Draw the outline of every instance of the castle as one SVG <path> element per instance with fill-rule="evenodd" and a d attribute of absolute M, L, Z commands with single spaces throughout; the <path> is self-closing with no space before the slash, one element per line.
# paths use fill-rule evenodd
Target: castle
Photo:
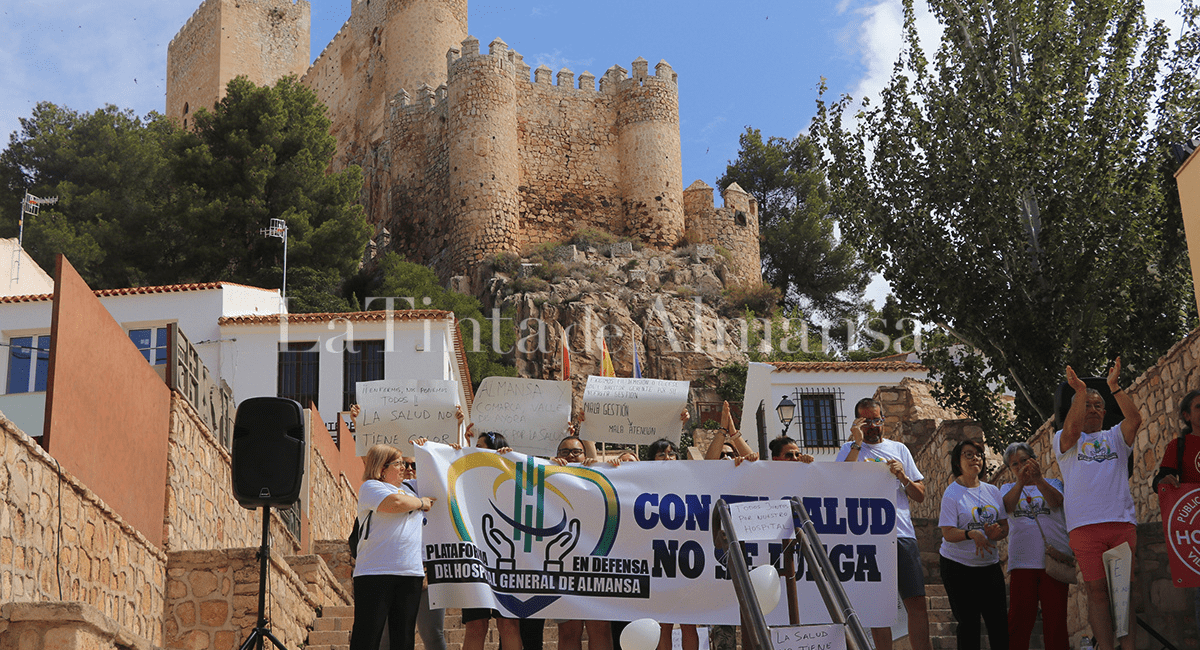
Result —
<path fill-rule="evenodd" d="M 518 53 L 497 37 L 482 54 L 479 41 L 467 33 L 467 0 L 355 0 L 350 18 L 311 66 L 307 66 L 310 10 L 307 0 L 204 0 L 168 47 L 166 113 L 186 127 L 196 107 L 214 105 L 232 77 L 242 74 L 263 85 L 296 73 L 327 107 L 337 144 L 334 169 L 359 164 L 365 176 L 362 201 L 370 223 L 391 233 L 390 245 L 410 259 L 433 266 L 443 278 L 466 274 L 500 252 L 514 253 L 541 242 L 561 241 L 583 227 L 638 239 L 647 246 L 668 250 L 682 239 L 721 246 L 728 250 L 736 283 L 761 282 L 756 201 L 734 184 L 724 190 L 724 208 L 714 208 L 712 188 L 700 181 L 683 188 L 676 72 L 663 60 L 653 68 L 640 56 L 629 71 L 615 64 L 598 80 L 589 72 L 530 67 Z"/>

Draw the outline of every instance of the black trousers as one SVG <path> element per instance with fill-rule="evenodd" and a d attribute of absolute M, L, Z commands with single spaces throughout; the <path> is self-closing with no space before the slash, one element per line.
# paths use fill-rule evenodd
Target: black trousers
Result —
<path fill-rule="evenodd" d="M 391 650 L 413 650 L 415 642 L 415 628 L 423 580 L 422 576 L 368 575 L 353 578 L 355 615 L 350 644 L 351 650 L 379 650 L 385 622 L 388 628 Z"/>
<path fill-rule="evenodd" d="M 957 636 L 958 650 L 979 650 L 981 643 L 980 618 L 986 625 L 991 649 L 1007 649 L 1009 645 L 1005 579 L 999 563 L 981 567 L 967 566 L 941 556 L 940 561 L 941 574 L 953 615 L 957 622 Z"/>

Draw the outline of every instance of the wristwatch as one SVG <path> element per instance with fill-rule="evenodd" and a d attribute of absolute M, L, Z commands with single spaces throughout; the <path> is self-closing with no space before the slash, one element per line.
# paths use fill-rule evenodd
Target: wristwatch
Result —
<path fill-rule="evenodd" d="M 854 450 L 860 450 L 862 445 L 858 442 L 852 442 L 850 447 Z"/>

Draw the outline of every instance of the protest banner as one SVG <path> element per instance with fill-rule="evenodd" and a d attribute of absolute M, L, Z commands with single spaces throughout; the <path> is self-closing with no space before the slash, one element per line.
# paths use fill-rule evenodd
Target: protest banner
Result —
<path fill-rule="evenodd" d="M 1159 491 L 1160 511 L 1163 515 L 1164 537 L 1167 543 L 1173 585 L 1180 588 L 1200 586 L 1200 484 L 1186 483 L 1178 487 L 1163 486 Z"/>
<path fill-rule="evenodd" d="M 413 456 L 412 440 L 421 437 L 443 443 L 458 442 L 459 425 L 456 418 L 457 382 L 452 380 L 385 379 L 376 381 L 358 382 L 356 386 L 357 402 L 361 409 L 356 423 L 355 438 L 356 455 L 363 457 L 374 444 L 386 444 L 396 447 L 405 456 Z"/>
<path fill-rule="evenodd" d="M 665 437 L 678 445 L 682 428 L 680 416 L 686 405 L 690 382 L 650 379 L 589 376 L 584 391 L 582 408 L 585 417 L 580 435 L 587 440 L 620 443 L 648 444 Z"/>
<path fill-rule="evenodd" d="M 715 550 L 711 526 L 714 505 L 723 498 L 729 503 L 801 497 L 839 578 L 865 626 L 889 626 L 894 618 L 896 594 L 895 479 L 883 464 L 755 462 L 735 466 L 731 460 L 632 462 L 614 468 L 607 464 L 559 466 L 534 457 L 428 444 L 417 449 L 419 493 L 437 498 L 422 532 L 431 608 L 489 607 L 511 617 L 608 620 L 633 620 L 645 617 L 680 623 L 736 626 L 740 614 L 723 554 Z M 798 590 L 803 623 L 831 623 L 814 581 L 814 571 L 797 552 Z M 745 552 L 749 565 L 783 565 L 782 541 L 747 542 Z M 767 615 L 770 624 L 787 624 L 787 606 L 778 606 Z"/>
<path fill-rule="evenodd" d="M 570 382 L 492 376 L 484 379 L 475 393 L 471 414 L 475 435 L 490 431 L 502 434 L 514 450 L 530 455 L 556 456 L 558 443 L 566 434 L 565 430 L 571 416 L 572 390 Z"/>

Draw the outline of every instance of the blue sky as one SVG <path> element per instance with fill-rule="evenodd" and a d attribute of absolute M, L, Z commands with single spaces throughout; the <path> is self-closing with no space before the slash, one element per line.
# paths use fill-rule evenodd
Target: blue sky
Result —
<path fill-rule="evenodd" d="M 739 135 L 748 124 L 769 135 L 790 137 L 806 130 L 815 110 L 818 84 L 823 76 L 834 94 L 874 95 L 887 79 L 900 47 L 901 7 L 900 0 L 744 0 L 738 3 L 701 0 L 473 0 L 469 5 L 469 32 L 485 45 L 498 36 L 523 55 L 530 66 L 568 67 L 577 75 L 587 69 L 597 77 L 615 63 L 627 69 L 639 55 L 653 64 L 664 58 L 679 75 L 681 131 L 684 185 L 700 178 L 711 186 L 737 152 Z M 85 112 L 110 103 L 140 114 L 164 110 L 166 49 L 170 40 L 200 4 L 199 0 L 128 0 L 103 2 L 70 0 L 3 0 L 0 5 L 0 132 L 6 139 L 39 101 L 48 101 Z M 311 57 L 316 57 L 350 15 L 351 0 L 312 0 Z M 1177 0 L 1146 0 L 1148 14 L 1166 19 L 1174 34 L 1178 32 Z M 928 40 L 938 38 L 937 26 L 923 10 L 917 23 Z"/>

